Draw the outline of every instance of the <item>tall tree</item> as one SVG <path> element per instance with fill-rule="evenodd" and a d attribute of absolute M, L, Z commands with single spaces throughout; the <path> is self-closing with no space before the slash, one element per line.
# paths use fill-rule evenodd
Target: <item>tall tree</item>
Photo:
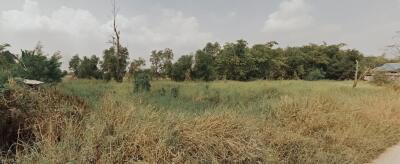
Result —
<path fill-rule="evenodd" d="M 113 33 L 111 44 L 112 42 L 112 47 L 104 51 L 102 68 L 105 76 L 104 78 L 107 80 L 115 79 L 118 82 L 122 82 L 126 72 L 126 68 L 128 64 L 127 59 L 128 61 L 129 53 L 127 48 L 122 46 L 120 40 L 121 36 L 117 24 L 118 9 L 117 8 L 116 0 L 113 0 L 112 8 L 113 20 Z"/>
<path fill-rule="evenodd" d="M 137 58 L 139 59 L 134 59 L 130 64 L 128 71 L 128 78 L 130 79 L 141 70 L 144 65 L 145 67 L 145 60 L 142 58 Z"/>
<path fill-rule="evenodd" d="M 152 65 L 151 68 L 154 77 L 155 76 L 157 78 L 166 78 L 170 74 L 172 66 L 172 60 L 174 55 L 172 49 L 166 48 L 166 49 L 158 51 L 154 50 L 151 55 L 150 57 L 150 61 Z"/>
<path fill-rule="evenodd" d="M 177 62 L 173 64 L 171 72 L 171 79 L 177 81 L 191 80 L 192 72 L 191 66 L 192 67 L 193 56 L 191 55 L 182 55 L 177 61 Z"/>
<path fill-rule="evenodd" d="M 306 60 L 307 55 L 301 51 L 298 47 L 288 47 L 284 52 L 284 54 L 287 59 L 286 63 L 287 67 L 286 72 L 286 78 L 289 79 L 302 79 L 305 77 L 306 73 L 306 64 L 307 58 Z"/>
<path fill-rule="evenodd" d="M 92 79 L 90 78 L 100 79 L 102 76 L 102 74 L 99 68 L 98 67 L 100 59 L 97 56 L 93 55 L 89 58 L 85 56 L 78 67 L 78 75 L 77 73 L 78 78 L 85 78 Z"/>
<path fill-rule="evenodd" d="M 122 82 L 124 77 L 126 73 L 126 69 L 128 65 L 128 61 L 129 55 L 128 49 L 125 47 L 119 47 L 118 55 L 116 55 L 116 59 L 117 63 L 116 68 L 115 75 L 114 77 L 117 82 Z"/>
<path fill-rule="evenodd" d="M 78 74 L 78 69 L 82 61 L 79 56 L 80 55 L 74 55 L 70 61 L 69 64 L 69 69 L 74 72 L 74 75 L 77 76 Z"/>
<path fill-rule="evenodd" d="M 273 47 L 279 43 L 273 41 L 265 44 L 257 44 L 253 46 L 250 50 L 250 54 L 257 68 L 252 72 L 250 76 L 253 78 L 266 79 L 277 79 L 277 78 L 282 76 L 282 71 L 285 66 L 282 50 L 278 48 L 279 49 L 274 49 Z"/>
<path fill-rule="evenodd" d="M 223 78 L 223 79 L 232 80 L 249 80 L 248 73 L 252 71 L 256 68 L 254 64 L 254 61 L 249 54 L 249 50 L 247 46 L 248 43 L 244 40 L 239 40 L 235 43 L 229 43 L 225 44 L 223 49 L 216 58 L 217 68 L 219 76 Z"/>
<path fill-rule="evenodd" d="M 160 67 L 161 69 L 161 52 L 159 51 L 153 50 L 151 53 L 150 59 L 151 65 L 151 70 L 154 77 L 159 78 L 160 78 L 161 74 L 160 71 L 161 73 Z"/>
<path fill-rule="evenodd" d="M 112 79 L 115 76 L 116 72 L 116 57 L 114 53 L 115 52 L 114 47 L 110 47 L 109 49 L 104 50 L 103 55 L 103 61 L 101 64 L 101 66 L 103 74 L 103 79 L 108 81 Z"/>
<path fill-rule="evenodd" d="M 204 47 L 202 51 L 203 51 L 209 55 L 213 56 L 214 57 L 215 57 L 220 53 L 221 49 L 221 47 L 219 43 L 217 42 L 213 43 L 209 42 L 210 43 L 207 43 L 205 47 Z"/>
<path fill-rule="evenodd" d="M 215 80 L 217 77 L 216 66 L 215 59 L 220 52 L 221 52 L 221 48 L 218 42 L 214 42 L 216 43 L 207 43 L 205 47 L 201 50 L 198 50 L 195 54 L 195 62 L 193 70 L 193 78 L 197 80 L 203 80 L 208 81 Z"/>

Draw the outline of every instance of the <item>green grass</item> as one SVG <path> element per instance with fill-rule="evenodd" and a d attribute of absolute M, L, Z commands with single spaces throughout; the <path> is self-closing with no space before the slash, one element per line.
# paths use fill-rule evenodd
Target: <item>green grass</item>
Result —
<path fill-rule="evenodd" d="M 216 108 L 225 108 L 228 110 L 249 111 L 253 111 L 257 112 L 276 107 L 276 103 L 284 96 L 297 97 L 301 97 L 317 95 L 323 95 L 328 98 L 330 94 L 339 94 L 342 96 L 336 98 L 345 101 L 354 97 L 370 95 L 382 91 L 382 88 L 366 83 L 362 83 L 358 88 L 352 89 L 352 81 L 320 81 L 316 82 L 304 81 L 262 81 L 244 82 L 230 81 L 204 82 L 184 82 L 178 83 L 170 81 L 153 81 L 151 91 L 134 95 L 131 83 L 127 82 L 123 83 L 107 82 L 92 80 L 77 80 L 62 83 L 59 87 L 66 94 L 80 97 L 86 100 L 93 105 L 98 104 L 102 96 L 106 93 L 112 93 L 116 100 L 122 100 L 134 103 L 139 103 L 145 106 L 152 106 L 159 110 L 170 110 L 174 111 L 199 113 L 206 111 L 211 111 Z M 175 97 L 172 92 L 172 88 L 177 88 L 179 93 Z"/>
<path fill-rule="evenodd" d="M 97 108 L 97 105 L 106 92 L 110 92 L 113 85 L 115 85 L 114 82 L 106 82 L 99 80 L 81 80 L 77 81 L 69 80 L 65 80 L 64 82 L 58 85 L 58 89 L 59 87 L 61 91 L 62 92 L 67 95 L 74 96 L 78 97 L 84 100 L 91 106 L 94 108 Z"/>

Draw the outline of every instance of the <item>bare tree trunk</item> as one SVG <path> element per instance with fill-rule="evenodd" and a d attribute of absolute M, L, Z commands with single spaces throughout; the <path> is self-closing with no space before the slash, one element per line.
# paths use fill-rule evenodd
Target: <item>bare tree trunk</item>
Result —
<path fill-rule="evenodd" d="M 121 82 L 121 78 L 123 70 L 120 70 L 123 68 L 120 68 L 121 64 L 121 58 L 122 58 L 120 50 L 121 47 L 120 42 L 120 31 L 118 30 L 117 21 L 118 12 L 116 0 L 113 0 L 113 7 L 112 11 L 113 17 L 113 30 L 115 34 L 114 35 L 116 36 L 113 36 L 113 44 L 116 58 L 117 58 L 116 64 L 117 66 L 115 73 L 116 74 L 115 78 L 116 81 Z"/>
<path fill-rule="evenodd" d="M 356 62 L 356 66 L 355 75 L 354 79 L 353 88 L 356 88 L 357 87 L 358 79 L 359 65 L 359 63 L 357 59 Z"/>
<path fill-rule="evenodd" d="M 116 4 L 116 0 L 113 0 L 113 12 L 112 10 L 113 16 L 113 28 L 115 35 L 115 37 L 113 37 L 113 42 L 115 43 L 113 43 L 115 47 L 116 54 L 119 55 L 120 41 L 120 31 L 118 31 L 116 21 L 118 13 Z"/>
<path fill-rule="evenodd" d="M 364 73 L 360 75 L 358 79 L 360 80 L 365 77 L 365 75 L 372 69 L 368 67 L 364 72 Z"/>

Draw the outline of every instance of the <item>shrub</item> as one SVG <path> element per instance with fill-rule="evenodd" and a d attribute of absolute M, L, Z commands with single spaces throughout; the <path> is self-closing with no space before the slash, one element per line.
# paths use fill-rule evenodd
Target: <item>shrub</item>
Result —
<path fill-rule="evenodd" d="M 13 73 L 15 73 L 14 77 L 19 77 L 29 79 L 42 81 L 47 83 L 60 82 L 63 75 L 61 69 L 60 70 L 61 64 L 60 60 L 61 58 L 61 54 L 57 52 L 53 55 L 49 57 L 44 54 L 40 49 L 36 49 L 38 50 L 30 51 L 26 50 L 22 52 L 21 56 L 19 60 L 24 64 L 24 66 L 20 65 L 17 67 L 17 71 Z"/>
<path fill-rule="evenodd" d="M 165 96 L 166 95 L 166 91 L 165 88 L 161 88 L 160 93 L 161 96 Z"/>
<path fill-rule="evenodd" d="M 137 92 L 150 91 L 151 86 L 150 81 L 150 77 L 147 73 L 141 72 L 143 73 L 138 73 L 134 78 L 134 92 L 139 93 Z"/>
<path fill-rule="evenodd" d="M 6 83 L 7 83 L 8 79 L 7 75 L 2 70 L 0 73 L 0 93 L 4 91 Z"/>
<path fill-rule="evenodd" d="M 392 81 L 388 78 L 390 77 L 386 76 L 384 72 L 376 72 L 374 76 L 373 77 L 373 83 L 374 83 L 380 86 L 386 84 L 390 84 Z"/>
<path fill-rule="evenodd" d="M 313 81 L 318 80 L 324 79 L 325 77 L 325 72 L 324 72 L 319 69 L 315 69 L 311 71 L 306 75 L 305 80 Z"/>
<path fill-rule="evenodd" d="M 4 85 L 7 79 L 5 73 L 1 72 L 0 73 L 0 87 Z"/>
<path fill-rule="evenodd" d="M 175 98 L 177 98 L 179 95 L 179 87 L 172 87 L 171 90 L 171 96 Z"/>
<path fill-rule="evenodd" d="M 68 120 L 72 120 L 79 122 L 88 108 L 87 104 L 76 97 L 63 95 L 56 89 L 47 88 L 42 90 L 31 90 L 15 85 L 6 90 L 3 95 L 0 95 L 0 161 L 2 161 L 1 157 L 6 153 L 14 156 L 18 147 L 23 145 L 26 146 L 34 146 L 30 144 L 38 140 L 47 140 L 53 143 L 59 141 L 63 131 L 67 126 L 63 121 Z M 75 124 L 74 124 L 75 128 L 80 128 Z"/>

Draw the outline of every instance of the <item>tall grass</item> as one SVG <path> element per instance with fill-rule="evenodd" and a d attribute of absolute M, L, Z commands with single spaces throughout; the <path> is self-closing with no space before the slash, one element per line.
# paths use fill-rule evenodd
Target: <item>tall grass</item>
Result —
<path fill-rule="evenodd" d="M 60 84 L 58 88 L 60 88 L 60 89 L 64 94 L 72 96 L 76 96 L 84 100 L 90 105 L 95 108 L 97 107 L 97 104 L 102 97 L 103 97 L 105 93 L 109 91 L 114 82 L 107 82 L 100 80 L 81 80 L 77 81 L 69 80 L 64 80 L 64 82 Z"/>
<path fill-rule="evenodd" d="M 27 88 L 11 85 L 10 89 L 0 96 L 0 139 L 0 163 L 7 163 L 1 160 L 8 160 L 12 157 L 18 157 L 21 152 L 28 151 L 30 154 L 30 149 L 36 149 L 36 144 L 39 144 L 44 141 L 50 141 L 54 143 L 58 142 L 60 137 L 68 120 L 74 122 L 82 120 L 86 112 L 87 107 L 86 103 L 72 96 L 66 96 L 62 94 L 57 90 L 53 88 L 34 90 Z"/>
<path fill-rule="evenodd" d="M 371 161 L 388 147 L 400 141 L 400 94 L 389 88 L 375 86 L 364 83 L 354 90 L 349 82 L 320 81 L 316 82 L 288 81 L 222 82 L 203 83 L 195 82 L 176 83 L 168 81 L 153 82 L 151 92 L 142 94 L 133 94 L 131 85 L 127 83 L 120 84 L 108 83 L 106 89 L 97 90 L 95 82 L 78 80 L 62 84 L 60 87 L 69 94 L 83 95 L 86 93 L 70 92 L 76 88 L 84 88 L 90 93 L 101 92 L 102 98 L 84 98 L 93 101 L 97 109 L 87 113 L 80 119 L 59 115 L 50 121 L 46 131 L 40 130 L 34 131 L 38 139 L 34 145 L 26 145 L 25 151 L 17 153 L 15 160 L 22 163 L 64 163 L 68 162 L 85 163 L 129 163 L 138 162 L 161 163 L 363 163 Z M 179 88 L 177 96 L 170 92 L 174 88 Z M 60 128 L 63 130 L 54 133 L 49 133 Z M 53 122 L 63 126 L 52 126 Z M 41 119 L 34 125 L 41 125 Z M 165 93 L 161 92 L 164 87 Z"/>

